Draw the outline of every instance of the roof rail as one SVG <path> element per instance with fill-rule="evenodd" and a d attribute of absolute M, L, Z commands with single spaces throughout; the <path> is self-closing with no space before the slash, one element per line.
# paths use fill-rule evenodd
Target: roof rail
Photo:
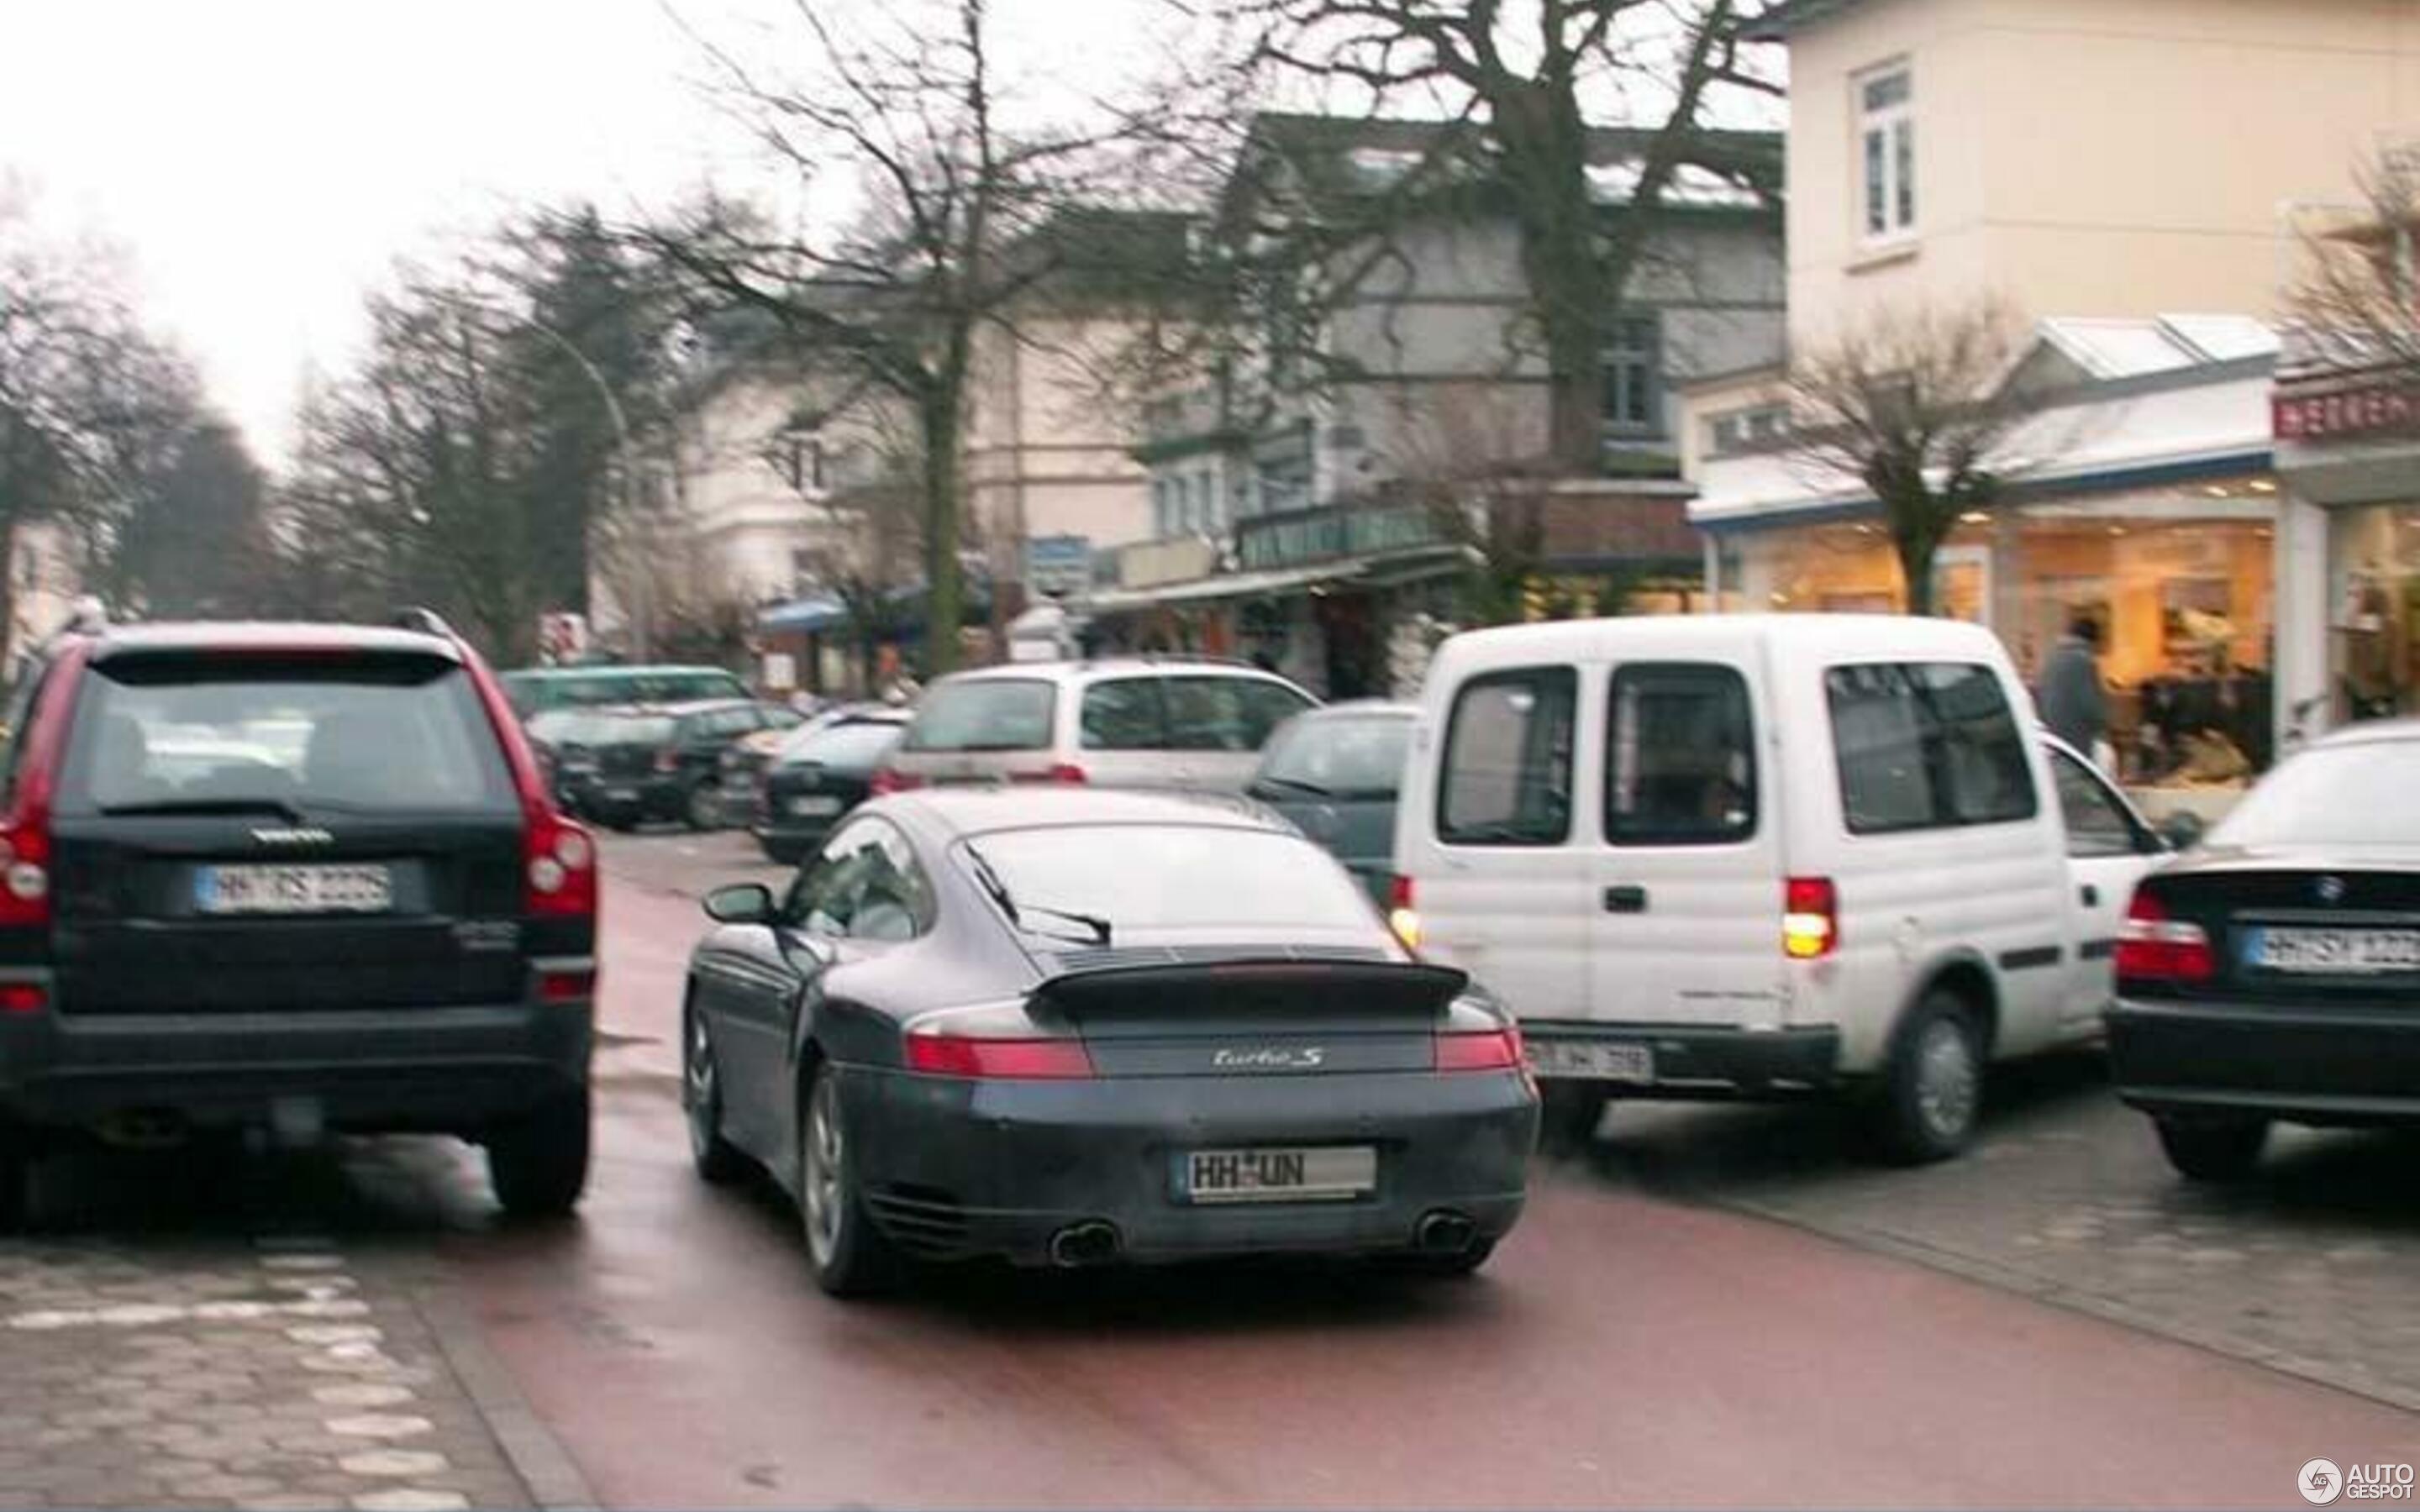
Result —
<path fill-rule="evenodd" d="M 451 640 L 459 639 L 449 624 L 434 610 L 426 607 L 411 606 L 397 609 L 393 617 L 393 624 L 396 627 Z"/>

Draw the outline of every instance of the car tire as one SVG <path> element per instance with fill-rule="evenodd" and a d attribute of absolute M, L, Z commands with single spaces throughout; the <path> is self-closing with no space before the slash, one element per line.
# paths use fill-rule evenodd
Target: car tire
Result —
<path fill-rule="evenodd" d="M 1568 1081 L 1547 1081 L 1540 1084 L 1539 1149 L 1549 1154 L 1578 1154 L 1590 1148 L 1610 1099 L 1607 1089 L 1600 1084 Z"/>
<path fill-rule="evenodd" d="M 2155 1118 L 2154 1126 L 2163 1149 L 2177 1172 L 2190 1180 L 2212 1183 L 2239 1181 L 2250 1175 L 2260 1160 L 2270 1131 L 2270 1121 L 2264 1118 L 2195 1119 Z"/>
<path fill-rule="evenodd" d="M 727 1185 L 744 1174 L 745 1159 L 722 1134 L 723 1097 L 719 1063 L 705 1016 L 693 1011 L 685 1015 L 682 1088 L 682 1101 L 693 1167 L 701 1180 L 711 1185 Z"/>
<path fill-rule="evenodd" d="M 684 796 L 681 807 L 681 817 L 686 825 L 694 832 L 708 832 L 723 827 L 722 801 L 719 785 L 710 779 L 699 782 L 690 788 Z"/>
<path fill-rule="evenodd" d="M 0 1129 L 0 1235 L 21 1234 L 30 1226 L 36 1157 L 29 1142 L 22 1133 Z"/>
<path fill-rule="evenodd" d="M 1971 1143 L 1979 1120 L 1984 1059 L 1980 1028 L 1974 1011 L 1962 997 L 1947 989 L 1936 988 L 1927 993 L 1900 1026 L 1895 1037 L 1877 1107 L 1875 1130 L 1884 1157 L 1894 1164 L 1914 1165 L 1942 1161 L 1959 1154 Z"/>
<path fill-rule="evenodd" d="M 487 1155 L 491 1183 L 501 1205 L 509 1216 L 536 1219 L 563 1217 L 575 1208 L 584 1191 L 590 1160 L 592 1098 L 584 1086 L 579 1091 L 554 1099 L 529 1115 L 490 1134 Z"/>
<path fill-rule="evenodd" d="M 798 1119 L 798 1205 L 811 1271 L 821 1290 L 839 1298 L 856 1298 L 880 1293 L 895 1282 L 899 1265 L 896 1255 L 865 1209 L 849 1142 L 842 1080 L 826 1062 L 816 1064 L 802 1089 Z"/>

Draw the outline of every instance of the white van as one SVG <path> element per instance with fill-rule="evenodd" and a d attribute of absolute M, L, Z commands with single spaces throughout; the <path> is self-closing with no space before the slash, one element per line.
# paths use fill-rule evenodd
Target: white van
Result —
<path fill-rule="evenodd" d="M 1467 970 L 1519 1015 L 1552 1117 L 1567 1136 L 1593 1128 L 1608 1095 L 1695 1100 L 1870 1089 L 1887 1148 L 1905 1160 L 1947 1157 L 1972 1136 L 1985 1062 L 2097 1037 L 2111 993 L 2114 943 L 2134 883 L 2167 847 L 2113 786 L 2035 723 L 2030 701 L 1995 636 L 1942 619 L 1820 615 L 1625 618 L 1508 627 L 1453 637 L 1434 661 L 1398 812 L 1395 897 L 1399 926 L 1429 957 Z"/>

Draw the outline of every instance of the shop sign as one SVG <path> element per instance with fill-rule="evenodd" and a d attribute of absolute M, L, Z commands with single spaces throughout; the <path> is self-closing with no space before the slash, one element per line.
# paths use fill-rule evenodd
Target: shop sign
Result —
<path fill-rule="evenodd" d="M 1441 538 L 1428 508 L 1416 505 L 1375 508 L 1332 508 L 1243 521 L 1237 527 L 1238 556 L 1247 570 L 1278 568 L 1341 558 L 1379 554 L 1436 545 Z"/>
<path fill-rule="evenodd" d="M 2273 432 L 2279 441 L 2309 441 L 2420 428 L 2420 386 L 2397 382 L 2318 393 L 2277 393 L 2273 402 Z"/>
<path fill-rule="evenodd" d="M 1091 584 L 1093 553 L 1089 536 L 1064 534 L 1030 538 L 1025 545 L 1026 583 L 1029 591 L 1038 596 L 1054 598 L 1081 592 Z"/>

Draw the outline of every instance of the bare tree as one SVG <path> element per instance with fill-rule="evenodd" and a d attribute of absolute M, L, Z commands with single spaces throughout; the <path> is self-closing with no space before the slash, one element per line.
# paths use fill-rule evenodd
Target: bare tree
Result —
<path fill-rule="evenodd" d="M 1460 547 L 1466 565 L 1462 595 L 1466 619 L 1480 625 L 1516 623 L 1525 617 L 1526 593 L 1544 556 L 1549 471 L 1541 467 L 1538 411 L 1499 385 L 1476 381 L 1406 389 L 1396 397 L 1403 441 L 1389 492 L 1421 508 L 1438 538 Z"/>
<path fill-rule="evenodd" d="M 631 234 L 686 281 L 706 307 L 752 314 L 768 325 L 768 342 L 797 365 L 902 408 L 914 423 L 929 672 L 954 666 L 964 601 L 961 561 L 966 510 L 962 468 L 979 334 L 988 327 L 1014 326 L 1018 300 L 1052 276 L 1063 248 L 1047 234 L 1058 213 L 1097 187 L 1110 131 L 1011 130 L 1002 124 L 985 0 L 919 0 L 877 12 L 869 8 L 846 32 L 814 6 L 799 5 L 806 76 L 778 81 L 729 51 L 699 39 L 728 82 L 740 112 L 806 202 L 825 204 L 835 180 L 861 199 L 864 211 L 839 229 L 781 225 L 762 208 L 716 197 Z"/>
<path fill-rule="evenodd" d="M 1533 343 L 1543 349 L 1550 393 L 1546 457 L 1568 475 L 1596 472 L 1601 450 L 1604 349 L 1609 327 L 1655 234 L 1667 193 L 1691 166 L 1770 188 L 1770 165 L 1756 145 L 1710 126 L 1733 95 L 1776 96 L 1779 90 L 1743 55 L 1749 25 L 1766 8 L 1760 0 L 1224 0 L 1218 13 L 1241 37 L 1249 69 L 1309 85 L 1326 97 L 1358 95 L 1373 111 L 1401 108 L 1440 124 L 1424 133 L 1395 196 L 1397 208 L 1435 214 L 1440 205 L 1510 215 L 1518 232 Z M 1592 114 L 1631 132 L 1619 206 L 1610 207 L 1590 176 L 1606 168 Z"/>
<path fill-rule="evenodd" d="M 1877 502 L 1902 573 L 1909 611 L 1933 613 L 1933 562 L 1965 513 L 1993 506 L 2013 469 L 2031 464 L 2009 454 L 2012 434 L 2043 408 L 2044 394 L 2009 381 L 2018 349 L 2015 321 L 2002 306 L 1990 301 L 1951 309 L 1885 313 L 1795 358 L 1788 383 L 1792 413 L 1789 453 L 1814 487 L 1864 486 Z"/>
<path fill-rule="evenodd" d="M 2306 355 L 2327 366 L 2347 371 L 2389 371 L 2420 380 L 2420 146 L 2383 151 L 2359 173 L 2365 202 L 2361 209 L 2327 230 L 2305 235 L 2304 271 L 2291 303 Z"/>

